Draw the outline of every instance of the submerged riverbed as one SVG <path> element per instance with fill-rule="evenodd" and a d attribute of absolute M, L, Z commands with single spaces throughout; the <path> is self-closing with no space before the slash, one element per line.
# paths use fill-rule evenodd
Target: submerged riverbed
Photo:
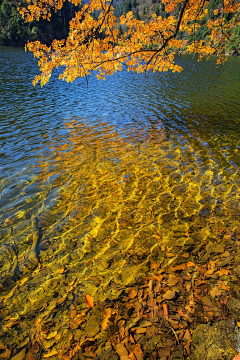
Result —
<path fill-rule="evenodd" d="M 76 355 L 72 348 L 80 345 L 82 332 L 77 340 L 76 329 L 95 328 L 83 322 L 84 317 L 92 319 L 84 295 L 88 293 L 99 306 L 99 314 L 95 313 L 95 320 L 101 325 L 100 311 L 102 303 L 113 301 L 143 278 L 151 279 L 154 271 L 161 271 L 172 264 L 176 265 L 178 256 L 194 248 L 201 264 L 224 259 L 232 255 L 226 241 L 239 241 L 240 157 L 240 58 L 229 58 L 225 65 L 216 69 L 213 61 L 193 64 L 191 57 L 185 56 L 178 59 L 186 70 L 180 74 L 150 74 L 146 77 L 134 74 L 121 73 L 103 82 L 91 79 L 88 90 L 83 80 L 70 84 L 61 83 L 55 78 L 44 88 L 33 88 L 30 81 L 38 69 L 29 54 L 20 49 L 0 48 L 2 95 L 1 99 L 0 150 L 0 300 L 3 346 L 0 355 L 6 353 L 5 358 L 22 350 L 35 346 L 37 356 L 48 356 L 57 357 L 64 344 L 75 344 L 64 352 L 70 358 Z M 209 257 L 195 249 L 202 244 L 221 244 L 225 241 L 221 252 L 208 251 Z M 89 339 L 105 332 L 99 330 L 89 334 Z M 226 295 L 224 287 L 217 296 Z M 33 335 L 34 331 L 40 336 L 40 341 Z M 101 355 L 101 348 L 95 355 Z"/>

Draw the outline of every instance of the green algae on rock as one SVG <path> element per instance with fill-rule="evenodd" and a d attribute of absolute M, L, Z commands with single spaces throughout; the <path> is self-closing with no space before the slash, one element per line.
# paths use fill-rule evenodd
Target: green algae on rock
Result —
<path fill-rule="evenodd" d="M 220 360 L 224 359 L 228 360 L 232 360 L 233 358 L 238 352 L 237 350 L 239 346 L 240 333 L 240 329 L 236 325 L 236 323 L 232 320 L 223 320 L 219 322 L 212 325 L 208 324 L 201 324 L 197 326 L 193 333 L 191 349 L 192 351 L 190 358 L 192 360 L 200 360 L 204 359 L 209 360 Z"/>

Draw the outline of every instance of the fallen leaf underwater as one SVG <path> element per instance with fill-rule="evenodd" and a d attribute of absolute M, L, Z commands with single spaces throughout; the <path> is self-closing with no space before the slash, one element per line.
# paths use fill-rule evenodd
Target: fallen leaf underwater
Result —
<path fill-rule="evenodd" d="M 0 251 L 0 309 L 1 319 L 0 342 L 0 359 L 89 359 L 124 360 L 159 359 L 163 360 L 191 358 L 199 360 L 215 352 L 215 359 L 237 359 L 238 351 L 233 339 L 240 336 L 239 324 L 240 320 L 239 280 L 240 276 L 239 185 L 239 175 L 237 171 L 223 169 L 197 149 L 188 144 L 181 152 L 161 131 L 141 146 L 134 143 L 134 134 L 129 134 L 127 140 L 117 135 L 111 127 L 102 130 L 102 139 L 94 137 L 90 128 L 73 122 L 66 125 L 69 131 L 69 147 L 60 143 L 53 150 L 53 159 L 40 159 L 41 176 L 37 178 L 39 193 L 37 199 L 27 204 L 25 213 L 14 210 L 1 218 L 0 239 L 5 239 Z M 214 332 L 227 347 L 215 349 L 209 344 Z M 53 192 L 47 185 L 47 178 L 56 175 Z M 26 192 L 31 184 L 26 183 L 21 190 Z"/>
<path fill-rule="evenodd" d="M 94 304 L 93 306 L 93 301 L 91 296 L 86 294 L 85 295 L 85 299 L 87 304 L 92 308 L 93 308 Z"/>

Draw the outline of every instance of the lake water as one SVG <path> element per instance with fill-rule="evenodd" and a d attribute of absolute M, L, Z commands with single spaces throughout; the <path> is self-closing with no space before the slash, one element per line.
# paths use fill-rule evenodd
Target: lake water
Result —
<path fill-rule="evenodd" d="M 87 88 L 85 80 L 80 80 L 70 85 L 59 81 L 55 75 L 44 88 L 32 86 L 31 80 L 38 71 L 36 61 L 20 48 L 1 48 L 0 49 L 0 82 L 1 86 L 0 129 L 0 299 L 2 313 L 7 322 L 25 316 L 29 319 L 51 312 L 57 300 L 68 294 L 69 307 L 74 296 L 84 306 L 84 294 L 91 294 L 95 300 L 115 297 L 127 286 L 137 281 L 138 277 L 149 272 L 149 260 L 161 262 L 166 249 L 180 250 L 190 233 L 195 242 L 218 238 L 221 228 L 236 233 L 239 228 L 240 172 L 240 58 L 229 58 L 226 64 L 218 68 L 214 66 L 215 59 L 199 63 L 193 61 L 191 56 L 181 56 L 177 60 L 185 70 L 180 74 L 165 73 L 141 75 L 123 72 L 108 78 L 103 82 L 91 77 Z M 58 316 L 62 323 L 67 320 L 67 311 Z M 23 331 L 16 327 L 12 332 L 21 338 Z"/>

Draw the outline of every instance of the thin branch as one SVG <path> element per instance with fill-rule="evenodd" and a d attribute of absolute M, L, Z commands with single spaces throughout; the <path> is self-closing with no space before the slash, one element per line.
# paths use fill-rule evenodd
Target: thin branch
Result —
<path fill-rule="evenodd" d="M 92 69 L 93 70 L 94 70 L 99 67 L 103 64 L 107 62 L 110 62 L 126 58 L 137 53 L 148 52 L 153 52 L 153 54 L 150 59 L 146 64 L 146 69 L 149 64 L 157 54 L 163 50 L 171 39 L 175 38 L 178 33 L 182 19 L 185 9 L 189 0 L 185 0 L 180 10 L 178 18 L 176 27 L 173 34 L 169 36 L 170 37 L 164 39 L 162 46 L 158 49 L 157 50 L 153 49 L 142 49 L 129 53 L 118 58 L 110 59 L 103 61 L 100 63 L 95 65 Z"/>
<path fill-rule="evenodd" d="M 146 64 L 146 71 L 148 66 L 150 64 L 154 57 L 166 47 L 170 40 L 171 40 L 176 37 L 176 36 L 178 33 L 182 19 L 184 12 L 189 1 L 190 0 L 185 0 L 180 10 L 176 26 L 175 30 L 172 35 L 165 39 L 161 47 L 156 51 L 155 52 L 151 57 Z"/>
<path fill-rule="evenodd" d="M 195 32 L 196 22 L 197 18 L 203 10 L 206 0 L 203 0 L 203 1 L 202 5 L 197 13 L 195 18 L 194 20 L 194 24 L 193 39 L 194 49 L 196 49 L 196 30 Z M 192 66 L 191 68 L 195 67 L 194 66 L 194 58 L 195 60 L 196 50 L 193 55 L 192 61 L 193 59 Z"/>
<path fill-rule="evenodd" d="M 101 23 L 99 24 L 97 28 L 93 27 L 89 30 L 87 36 L 74 48 L 66 52 L 59 60 L 58 65 L 62 61 L 64 57 L 73 52 L 77 50 L 80 46 L 85 45 L 89 46 L 90 40 L 96 39 L 100 32 L 105 20 L 107 15 L 109 14 L 111 7 L 113 3 L 113 0 L 111 0 L 107 10 L 103 18 Z M 104 6 L 103 9 L 104 11 Z"/>
<path fill-rule="evenodd" d="M 196 35 L 196 29 L 195 31 L 196 27 L 196 22 L 197 18 L 203 10 L 206 0 L 203 0 L 203 1 L 202 5 L 197 13 L 195 18 L 194 21 L 194 47 L 195 49 Z"/>
<path fill-rule="evenodd" d="M 224 9 L 224 0 L 222 2 L 222 9 L 221 24 L 221 30 L 222 38 L 221 37 L 222 48 L 224 45 L 224 39 L 223 41 L 224 37 L 224 32 L 223 25 Z M 223 49 L 224 55 L 225 53 L 225 49 Z"/>

